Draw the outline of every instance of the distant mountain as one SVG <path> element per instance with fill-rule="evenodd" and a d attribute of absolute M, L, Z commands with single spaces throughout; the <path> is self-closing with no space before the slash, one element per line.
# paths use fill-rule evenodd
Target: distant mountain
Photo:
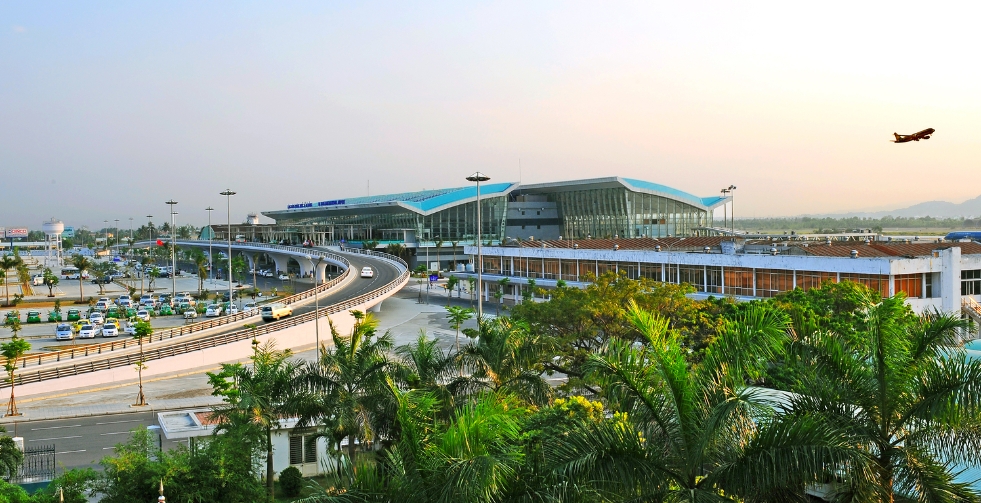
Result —
<path fill-rule="evenodd" d="M 957 204 L 944 201 L 932 201 L 920 203 L 901 209 L 870 212 L 855 212 L 819 215 L 808 215 L 813 216 L 838 218 L 849 217 L 880 218 L 887 216 L 902 217 L 923 217 L 928 216 L 938 218 L 981 217 L 981 196 Z"/>

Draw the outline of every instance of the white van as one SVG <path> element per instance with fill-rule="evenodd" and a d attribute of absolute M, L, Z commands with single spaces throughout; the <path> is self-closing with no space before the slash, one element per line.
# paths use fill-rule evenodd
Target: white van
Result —
<path fill-rule="evenodd" d="M 81 278 L 82 279 L 88 279 L 89 275 L 87 271 L 83 271 L 80 273 L 78 269 L 74 267 L 66 267 L 61 270 L 60 276 L 64 279 L 72 279 L 76 280 Z"/>
<path fill-rule="evenodd" d="M 292 308 L 281 304 L 264 305 L 260 310 L 263 321 L 270 321 L 279 320 L 280 318 L 292 315 Z"/>

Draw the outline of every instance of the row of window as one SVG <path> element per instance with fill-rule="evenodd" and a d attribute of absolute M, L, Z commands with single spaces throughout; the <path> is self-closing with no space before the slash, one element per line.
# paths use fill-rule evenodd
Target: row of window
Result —
<path fill-rule="evenodd" d="M 688 283 L 701 292 L 729 295 L 769 298 L 797 287 L 808 289 L 818 287 L 825 282 L 851 281 L 865 285 L 885 296 L 889 296 L 889 276 L 885 275 L 783 270 L 671 264 L 631 263 L 590 260 L 566 260 L 517 257 L 483 256 L 483 272 L 488 274 L 573 281 L 579 281 L 587 275 L 599 276 L 607 272 L 624 272 L 630 279 L 644 278 L 671 283 Z M 910 298 L 933 297 L 932 274 L 908 274 L 894 276 L 894 292 L 903 292 Z M 981 273 L 969 287 L 981 293 Z"/>
<path fill-rule="evenodd" d="M 981 295 L 981 270 L 963 270 L 961 273 L 961 295 Z"/>

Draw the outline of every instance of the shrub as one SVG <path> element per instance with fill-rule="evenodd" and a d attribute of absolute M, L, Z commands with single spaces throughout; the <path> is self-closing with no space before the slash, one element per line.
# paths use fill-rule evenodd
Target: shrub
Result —
<path fill-rule="evenodd" d="M 293 466 L 289 466 L 280 473 L 279 482 L 285 496 L 292 497 L 299 496 L 302 486 L 302 476 L 300 470 Z"/>

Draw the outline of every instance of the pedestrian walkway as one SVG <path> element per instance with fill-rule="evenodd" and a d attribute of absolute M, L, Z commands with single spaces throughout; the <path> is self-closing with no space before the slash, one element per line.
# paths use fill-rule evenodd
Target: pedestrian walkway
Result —
<path fill-rule="evenodd" d="M 66 392 L 35 396 L 17 400 L 18 408 L 22 416 L 0 418 L 0 424 L 21 421 L 68 418 L 127 413 L 142 410 L 158 411 L 209 407 L 221 403 L 220 398 L 212 395 L 206 372 L 219 370 L 220 364 L 144 380 L 144 393 L 150 405 L 146 407 L 133 407 L 139 390 L 135 369 L 133 381 L 105 386 L 76 389 Z M 421 330 L 440 341 L 441 346 L 448 349 L 455 343 L 456 332 L 448 323 L 444 304 L 435 303 L 431 304 L 419 303 L 417 292 L 407 287 L 384 301 L 381 312 L 376 314 L 379 321 L 379 333 L 391 332 L 397 346 L 415 342 Z M 316 355 L 313 339 L 308 347 L 298 349 L 296 357 L 312 361 Z M 325 319 L 320 320 L 320 341 L 330 343 L 329 325 Z M 472 319 L 463 327 L 472 327 L 476 324 Z M 0 401 L 6 403 L 8 396 L 0 396 Z"/>

